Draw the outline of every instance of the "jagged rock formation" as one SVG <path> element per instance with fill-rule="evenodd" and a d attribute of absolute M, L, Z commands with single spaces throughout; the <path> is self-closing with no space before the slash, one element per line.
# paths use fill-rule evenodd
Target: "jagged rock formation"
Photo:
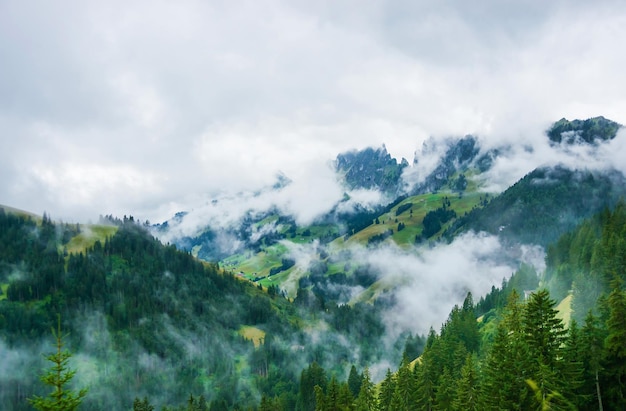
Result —
<path fill-rule="evenodd" d="M 399 192 L 401 185 L 401 178 L 403 169 L 408 166 L 407 160 L 403 158 L 399 164 L 388 152 L 383 144 L 382 148 L 375 149 L 369 147 L 360 151 L 352 151 L 338 155 L 335 162 L 336 171 L 341 174 L 345 184 L 350 189 L 376 189 L 389 194 L 395 194 Z"/>
<path fill-rule="evenodd" d="M 576 120 L 570 121 L 564 118 L 556 122 L 547 132 L 548 137 L 553 145 L 562 143 L 573 144 L 587 143 L 588 144 L 596 144 L 600 141 L 606 141 L 614 138 L 622 125 L 607 119 L 601 116 L 583 120 Z"/>

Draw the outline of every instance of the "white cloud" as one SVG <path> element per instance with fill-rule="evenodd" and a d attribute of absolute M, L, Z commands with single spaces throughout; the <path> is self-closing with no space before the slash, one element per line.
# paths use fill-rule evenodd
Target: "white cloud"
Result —
<path fill-rule="evenodd" d="M 385 322 L 391 342 L 406 330 L 426 335 L 430 326 L 436 327 L 444 322 L 453 306 L 462 303 L 468 291 L 472 292 L 476 300 L 490 290 L 492 285 L 499 284 L 503 278 L 508 278 L 516 269 L 516 261 L 494 235 L 467 233 L 457 238 L 450 244 L 441 244 L 431 249 L 421 249 L 411 253 L 391 245 L 376 249 L 363 249 L 356 247 L 352 249 L 354 260 L 369 264 L 381 273 L 381 283 L 386 285 L 395 298 L 395 303 L 385 311 Z M 542 251 L 536 249 L 530 250 L 525 246 L 525 259 L 530 263 L 537 261 L 536 255 Z"/>
<path fill-rule="evenodd" d="M 490 1 L 469 5 L 464 2 L 314 2 L 249 2 L 189 1 L 180 3 L 139 1 L 96 4 L 72 1 L 0 4 L 0 125 L 3 129 L 0 174 L 7 183 L 0 188 L 0 202 L 38 212 L 44 209 L 61 218 L 87 219 L 109 211 L 162 221 L 175 204 L 190 205 L 195 199 L 225 191 L 235 192 L 268 184 L 282 170 L 299 187 L 319 187 L 322 179 L 314 170 L 322 170 L 340 151 L 385 143 L 393 157 L 408 157 L 430 136 L 478 134 L 490 145 L 526 140 L 540 145 L 544 128 L 561 117 L 586 118 L 600 114 L 626 124 L 626 81 L 622 73 L 626 57 L 614 48 L 626 35 L 626 6 L 621 2 L 528 2 L 513 4 Z M 321 198 L 320 209 L 336 194 L 332 187 L 327 195 L 303 196 L 287 206 L 310 219 L 311 202 Z M 112 173 L 97 189 L 82 191 L 70 186 L 83 180 L 71 176 L 87 164 L 85 176 Z M 129 185 L 122 176 L 127 172 L 133 181 L 146 181 L 146 186 Z M 42 124 L 52 133 L 39 133 Z M 81 202 L 65 201 L 77 196 Z"/>

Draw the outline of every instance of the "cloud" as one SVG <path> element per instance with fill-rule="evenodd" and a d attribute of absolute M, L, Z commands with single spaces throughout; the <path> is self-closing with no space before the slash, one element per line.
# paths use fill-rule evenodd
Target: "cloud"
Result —
<path fill-rule="evenodd" d="M 162 222 L 176 204 L 193 204 L 196 199 L 219 192 L 235 193 L 269 184 L 279 170 L 303 187 L 321 184 L 318 173 L 299 171 L 320 169 L 342 151 L 385 143 L 392 156 L 409 158 L 426 138 L 476 133 L 492 144 L 538 138 L 550 122 L 562 117 L 585 118 L 600 114 L 626 124 L 626 82 L 622 74 L 626 57 L 613 48 L 626 34 L 626 7 L 619 1 L 585 2 L 525 2 L 519 6 L 491 1 L 469 6 L 462 2 L 332 2 L 249 2 L 189 1 L 181 3 L 136 1 L 95 4 L 67 0 L 54 3 L 3 2 L 0 6 L 0 122 L 3 132 L 0 174 L 7 183 L 0 188 L 0 202 L 38 212 L 45 210 L 60 218 L 84 220 L 109 212 Z M 331 201 L 319 195 L 290 203 L 305 219 L 312 215 L 310 201 Z M 125 176 L 144 185 L 128 184 Z"/>
<path fill-rule="evenodd" d="M 400 334 L 407 331 L 422 334 L 427 334 L 429 327 L 444 323 L 453 305 L 462 303 L 467 293 L 472 292 L 476 299 L 490 291 L 492 285 L 500 284 L 503 278 L 507 278 L 516 270 L 519 263 L 518 256 L 500 243 L 497 237 L 482 233 L 467 233 L 458 237 L 450 244 L 440 244 L 431 249 L 415 249 L 409 252 L 394 245 L 386 245 L 376 249 L 357 247 L 351 248 L 351 259 L 368 265 L 376 272 L 380 272 L 379 285 L 383 290 L 383 295 L 391 296 L 391 305 L 382 311 L 389 341 L 395 341 Z M 534 263 L 542 259 L 536 256 L 543 256 L 543 249 L 525 247 L 521 256 L 525 262 Z"/>

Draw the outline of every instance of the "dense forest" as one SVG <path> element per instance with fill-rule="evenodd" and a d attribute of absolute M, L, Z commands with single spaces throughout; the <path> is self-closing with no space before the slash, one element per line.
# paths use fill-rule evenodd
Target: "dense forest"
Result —
<path fill-rule="evenodd" d="M 46 214 L 41 220 L 0 211 L 0 350 L 4 355 L 0 402 L 4 410 L 32 410 L 29 400 L 46 397 L 47 387 L 37 379 L 49 365 L 41 355 L 54 353 L 56 336 L 68 350 L 66 367 L 77 372 L 67 390 L 82 393 L 82 409 L 187 410 L 400 410 L 581 409 L 621 409 L 626 393 L 626 256 L 626 203 L 619 201 L 613 210 L 606 208 L 548 246 L 545 273 L 537 274 L 531 266 L 524 266 L 476 302 L 469 293 L 462 305 L 454 307 L 439 332 L 432 328 L 427 336 L 405 334 L 391 346 L 383 344 L 385 328 L 380 315 L 386 301 L 382 297 L 372 303 L 339 304 L 341 285 L 371 286 L 377 275 L 364 268 L 351 275 L 326 275 L 322 265 L 300 280 L 297 297 L 289 301 L 276 286 L 264 289 L 154 239 L 144 225 L 130 218 L 103 220 L 114 228 L 112 234 L 78 251 L 68 252 L 69 242 L 86 227 L 53 222 Z M 556 302 L 571 298 L 571 321 L 557 312 Z M 378 367 L 391 359 L 385 377 L 377 384 L 369 367 Z"/>
<path fill-rule="evenodd" d="M 68 242 L 81 231 L 80 225 L 56 224 L 46 215 L 41 221 L 0 210 L 0 338 L 0 350 L 5 356 L 0 388 L 0 408 L 11 410 L 32 409 L 26 399 L 46 392 L 46 387 L 36 379 L 46 365 L 42 356 L 54 350 L 51 331 L 60 315 L 66 347 L 74 354 L 75 384 L 90 387 L 82 403 L 85 409 L 131 409 L 136 398 L 138 406 L 187 407 L 191 395 L 212 409 L 255 409 L 263 395 L 280 398 L 286 409 L 294 409 L 300 398 L 298 380 L 301 370 L 313 361 L 339 373 L 352 365 L 378 361 L 390 352 L 382 352 L 384 328 L 378 315 L 379 304 L 336 304 L 332 284 L 312 290 L 301 288 L 296 298 L 290 301 L 275 287 L 264 289 L 221 270 L 217 265 L 202 262 L 170 245 L 164 245 L 149 234 L 145 225 L 126 217 L 122 219 L 106 218 L 104 222 L 114 227 L 113 234 L 78 252 L 68 252 Z M 350 281 L 372 282 L 365 273 L 352 277 Z M 399 359 L 402 349 L 402 342 L 390 353 Z"/>
<path fill-rule="evenodd" d="M 58 317 L 67 333 L 65 342 L 77 358 L 78 371 L 101 366 L 96 375 L 75 374 L 75 387 L 89 387 L 82 401 L 84 409 L 183 410 L 398 410 L 581 409 L 621 409 L 626 391 L 626 313 L 625 272 L 626 204 L 620 201 L 613 211 L 607 209 L 578 226 L 548 248 L 546 273 L 541 280 L 532 267 L 524 266 L 475 304 L 470 293 L 461 306 L 455 306 L 438 333 L 433 328 L 426 337 L 407 335 L 401 346 L 402 356 L 394 373 L 390 368 L 379 385 L 373 381 L 368 364 L 374 365 L 378 357 L 372 343 L 365 362 L 349 367 L 349 374 L 331 364 L 339 357 L 345 367 L 352 359 L 339 342 L 328 339 L 311 350 L 295 323 L 307 320 L 296 313 L 303 311 L 326 317 L 330 325 L 357 340 L 373 341 L 384 332 L 374 304 L 334 305 L 303 286 L 293 303 L 283 298 L 276 289 L 264 290 L 220 271 L 217 266 L 200 262 L 168 245 L 162 245 L 132 219 L 112 220 L 117 226 L 116 234 L 78 254 L 68 253 L 63 246 L 81 227 L 54 223 L 46 215 L 41 222 L 0 211 L 3 296 L 0 302 L 0 328 L 5 352 L 20 348 L 22 369 L 2 381 L 0 392 L 3 409 L 31 409 L 27 399 L 47 393 L 36 377 L 46 365 L 36 356 L 40 349 L 28 343 L 48 339 Z M 237 332 L 243 323 L 265 329 L 264 341 L 256 347 Z M 555 309 L 556 299 L 573 294 L 571 321 L 565 324 Z M 300 335 L 300 346 L 286 348 L 285 335 Z M 17 364 L 7 356 L 6 365 Z"/>

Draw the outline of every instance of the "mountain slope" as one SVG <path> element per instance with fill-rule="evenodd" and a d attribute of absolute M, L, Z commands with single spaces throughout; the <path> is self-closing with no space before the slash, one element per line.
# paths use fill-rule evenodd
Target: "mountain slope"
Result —
<path fill-rule="evenodd" d="M 445 233 L 448 238 L 466 230 L 483 231 L 498 235 L 506 240 L 545 245 L 555 241 L 562 234 L 572 229 L 584 219 L 589 217 L 606 207 L 613 207 L 621 196 L 626 195 L 626 180 L 622 174 L 616 171 L 602 172 L 586 170 L 572 170 L 559 166 L 551 168 L 541 168 L 531 172 L 500 195 L 491 200 L 484 208 L 474 210 L 462 218 Z"/>

